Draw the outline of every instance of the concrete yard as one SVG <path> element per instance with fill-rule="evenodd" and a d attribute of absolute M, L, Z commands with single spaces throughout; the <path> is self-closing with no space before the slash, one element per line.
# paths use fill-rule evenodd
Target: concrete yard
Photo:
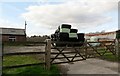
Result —
<path fill-rule="evenodd" d="M 67 69 L 66 74 L 118 74 L 118 63 L 116 62 L 110 62 L 108 61 L 95 58 L 89 58 L 91 59 L 87 59 L 82 61 L 75 62 L 72 64 L 62 64 L 64 67 L 61 69 Z"/>
<path fill-rule="evenodd" d="M 69 71 L 66 73 L 71 74 L 118 74 L 118 64 L 114 62 L 110 62 L 103 60 L 91 58 L 92 59 L 88 59 L 83 61 L 76 62 L 73 64 L 69 64 Z"/>

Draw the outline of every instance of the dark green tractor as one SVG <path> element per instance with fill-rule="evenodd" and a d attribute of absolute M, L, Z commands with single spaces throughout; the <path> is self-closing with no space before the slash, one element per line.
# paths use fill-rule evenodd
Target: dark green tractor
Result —
<path fill-rule="evenodd" d="M 72 26 L 68 24 L 63 24 L 59 26 L 57 30 L 56 30 L 54 34 L 51 35 L 51 39 L 52 41 L 61 42 L 65 42 L 63 43 L 68 42 L 84 42 L 85 41 L 84 34 L 85 33 L 76 33 L 79 31 L 76 29 L 71 29 Z M 52 44 L 55 46 L 59 46 L 61 45 L 54 43 L 56 44 Z M 80 45 L 81 46 L 83 43 Z M 65 43 L 64 45 L 66 45 Z"/>

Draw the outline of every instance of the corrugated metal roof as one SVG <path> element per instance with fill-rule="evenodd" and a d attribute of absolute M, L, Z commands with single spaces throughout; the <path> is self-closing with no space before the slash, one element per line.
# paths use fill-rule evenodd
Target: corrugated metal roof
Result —
<path fill-rule="evenodd" d="M 25 29 L 12 28 L 0 28 L 0 34 L 6 34 L 19 35 L 25 35 Z"/>

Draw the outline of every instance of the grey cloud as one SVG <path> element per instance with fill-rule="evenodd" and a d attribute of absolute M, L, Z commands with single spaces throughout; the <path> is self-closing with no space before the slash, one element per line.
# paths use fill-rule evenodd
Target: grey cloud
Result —
<path fill-rule="evenodd" d="M 34 24 L 40 26 L 48 28 L 55 28 L 62 23 L 69 23 L 80 24 L 76 26 L 80 27 L 84 26 L 83 25 L 88 27 L 100 25 L 108 22 L 112 20 L 113 19 L 109 16 L 107 16 L 104 14 L 114 10 L 116 7 L 117 9 L 117 2 L 109 2 L 106 0 L 103 1 L 105 2 L 98 2 L 99 1 L 97 0 L 92 0 L 94 1 L 98 1 L 96 2 L 92 2 L 92 4 L 90 1 L 86 0 L 81 2 L 78 0 L 76 1 L 67 1 L 61 4 L 53 4 L 55 5 L 50 4 L 37 6 L 30 6 L 27 8 L 28 12 L 23 13 L 22 16 L 24 18 L 28 21 L 30 21 Z"/>

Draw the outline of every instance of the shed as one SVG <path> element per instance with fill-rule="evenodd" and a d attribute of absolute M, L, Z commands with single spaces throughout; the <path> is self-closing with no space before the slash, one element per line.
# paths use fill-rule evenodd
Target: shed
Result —
<path fill-rule="evenodd" d="M 3 35 L 1 37 L 2 39 L 0 40 L 5 41 L 13 41 L 17 42 L 20 41 L 18 42 L 26 41 L 26 36 L 25 29 L 13 28 L 0 28 L 0 35 Z"/>

